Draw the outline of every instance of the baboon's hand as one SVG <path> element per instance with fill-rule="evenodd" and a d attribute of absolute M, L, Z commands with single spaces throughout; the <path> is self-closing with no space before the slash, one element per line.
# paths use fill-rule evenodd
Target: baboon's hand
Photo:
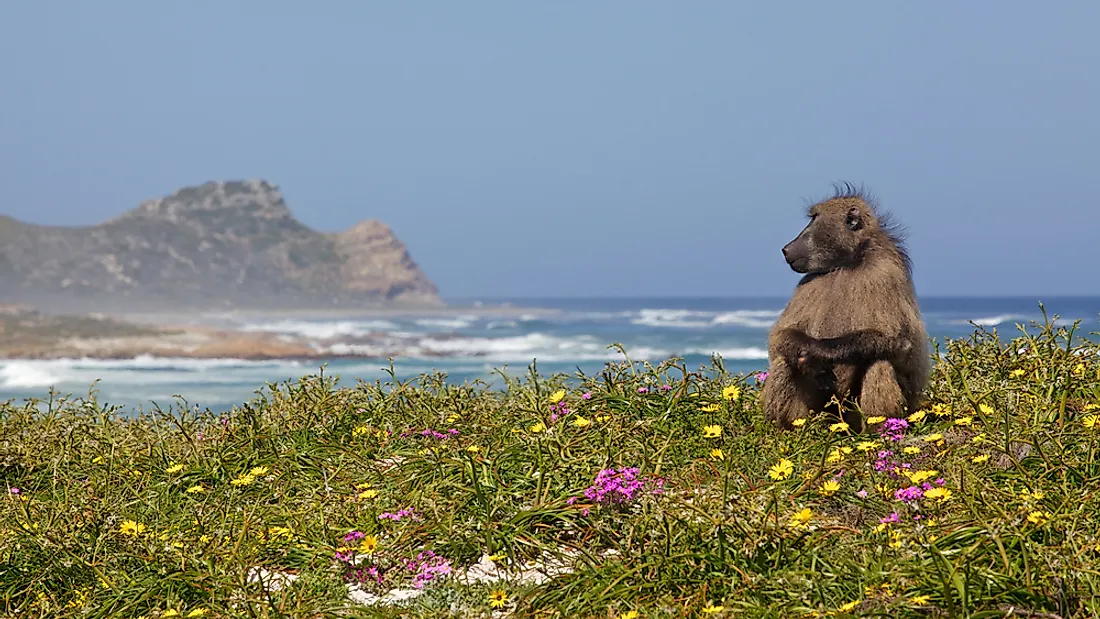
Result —
<path fill-rule="evenodd" d="M 797 368 L 805 370 L 817 365 L 824 360 L 818 352 L 819 342 L 799 329 L 784 329 L 779 340 L 779 354 Z"/>

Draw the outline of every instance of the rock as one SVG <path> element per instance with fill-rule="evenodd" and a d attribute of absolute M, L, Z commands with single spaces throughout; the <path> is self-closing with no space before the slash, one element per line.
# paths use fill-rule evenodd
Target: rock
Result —
<path fill-rule="evenodd" d="M 0 216 L 0 302 L 29 303 L 47 311 L 52 306 L 111 312 L 173 310 L 350 308 L 394 304 L 441 306 L 437 288 L 424 274 L 389 228 L 378 221 L 365 221 L 344 232 L 330 235 L 310 229 L 295 218 L 276 185 L 255 180 L 218 182 L 183 188 L 168 196 L 144 202 L 136 208 L 104 223 L 88 227 L 39 226 Z"/>

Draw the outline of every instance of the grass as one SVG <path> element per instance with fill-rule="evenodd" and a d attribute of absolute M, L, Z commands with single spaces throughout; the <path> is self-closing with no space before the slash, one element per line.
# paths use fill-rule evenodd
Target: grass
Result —
<path fill-rule="evenodd" d="M 691 371 L 675 359 L 653 366 L 622 361 L 593 376 L 504 378 L 505 389 L 447 384 L 443 375 L 341 388 L 324 374 L 269 387 L 230 415 L 162 410 L 132 419 L 87 398 L 51 398 L 44 413 L 33 403 L 0 406 L 0 611 L 19 617 L 318 617 L 356 616 L 765 617 L 1083 617 L 1100 615 L 1100 409 L 1100 345 L 1046 320 L 1008 341 L 983 330 L 943 346 L 927 392 L 929 404 L 902 429 L 884 433 L 882 420 L 860 436 L 817 419 L 790 433 L 777 432 L 761 418 L 759 379 L 725 372 L 720 361 Z M 398 587 L 422 592 L 402 604 L 369 606 L 348 603 L 348 584 L 375 596 Z M 516 579 L 519 566 L 558 557 L 576 568 L 544 582 Z M 512 580 L 466 585 L 459 576 L 477 562 L 514 572 Z M 298 578 L 280 589 L 249 581 L 254 567 Z"/>

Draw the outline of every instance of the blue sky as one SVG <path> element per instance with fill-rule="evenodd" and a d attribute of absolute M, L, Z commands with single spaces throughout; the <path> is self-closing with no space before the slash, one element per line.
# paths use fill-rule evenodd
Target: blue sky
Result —
<path fill-rule="evenodd" d="M 0 3 L 0 213 L 43 224 L 92 224 L 187 184 L 260 176 L 280 185 L 292 209 L 310 226 L 332 232 L 369 217 L 388 222 L 446 296 L 705 295 L 786 295 L 796 281 L 779 250 L 803 226 L 803 201 L 829 193 L 832 181 L 865 182 L 907 226 L 920 294 L 1098 294 L 1097 253 L 1100 220 L 1096 183 L 1100 162 L 1100 2 L 1053 2 L 667 2 L 632 0 L 521 2 L 213 1 L 72 1 Z"/>

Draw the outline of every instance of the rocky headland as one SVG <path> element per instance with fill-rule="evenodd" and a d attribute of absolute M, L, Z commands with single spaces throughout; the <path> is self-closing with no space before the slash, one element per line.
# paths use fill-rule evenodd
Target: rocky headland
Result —
<path fill-rule="evenodd" d="M 399 356 L 412 345 L 381 333 L 330 341 L 234 329 L 208 317 L 241 314 L 316 314 L 358 312 L 447 312 L 436 288 L 388 226 L 378 220 L 365 220 L 340 233 L 316 232 L 296 219 L 277 186 L 260 179 L 214 182 L 183 188 L 165 197 L 153 199 L 98 225 L 78 227 L 37 225 L 0 215 L 0 358 L 39 359 L 70 358 L 131 358 L 140 356 L 262 359 L 275 358 L 329 358 L 345 356 Z"/>
<path fill-rule="evenodd" d="M 383 222 L 366 220 L 343 232 L 330 234 L 313 230 L 296 219 L 276 186 L 264 180 L 213 182 L 180 189 L 170 195 L 145 202 L 115 218 L 92 227 L 40 226 L 0 215 L 0 302 L 30 304 L 47 313 L 192 311 L 353 308 L 393 306 L 442 307 L 437 287 L 422 271 L 403 244 Z"/>

